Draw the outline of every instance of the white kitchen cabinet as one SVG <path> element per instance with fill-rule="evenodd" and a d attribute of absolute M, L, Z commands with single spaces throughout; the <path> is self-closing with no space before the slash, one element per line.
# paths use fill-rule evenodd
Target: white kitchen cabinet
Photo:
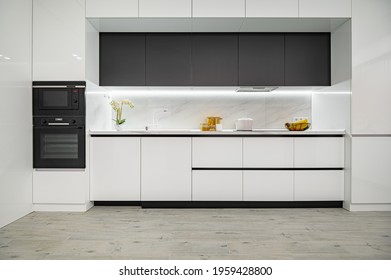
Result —
<path fill-rule="evenodd" d="M 248 138 L 243 138 L 243 167 L 256 167 L 260 168 L 264 167 L 273 168 L 284 167 L 289 168 L 293 168 L 293 147 L 294 139 L 289 137 L 266 137 L 254 138 L 250 137 Z"/>
<path fill-rule="evenodd" d="M 294 176 L 293 178 L 294 171 L 278 170 L 252 170 L 248 171 L 243 171 L 243 201 L 293 201 L 294 197 Z"/>
<path fill-rule="evenodd" d="M 144 201 L 191 201 L 191 137 L 143 137 L 141 141 L 141 199 Z"/>
<path fill-rule="evenodd" d="M 88 175 L 85 170 L 78 170 L 74 171 L 70 170 L 33 170 L 33 204 L 85 204 L 88 199 L 88 192 L 86 188 L 88 185 Z"/>
<path fill-rule="evenodd" d="M 204 17 L 206 18 L 211 17 L 224 17 L 228 18 L 235 17 L 245 17 L 245 0 L 193 0 L 193 12 L 192 17 Z"/>
<path fill-rule="evenodd" d="M 390 53 L 391 45 L 390 41 L 391 35 L 391 1 L 377 0 L 354 0 L 352 14 L 352 93 L 351 97 L 352 101 L 352 134 L 391 134 L 391 57 Z"/>
<path fill-rule="evenodd" d="M 352 179 L 351 202 L 353 203 L 372 204 L 381 203 L 391 203 L 391 137 L 353 137 L 352 142 Z"/>
<path fill-rule="evenodd" d="M 294 158 L 294 168 L 344 168 L 344 137 L 296 137 L 294 140 L 294 147 L 295 151 Z"/>
<path fill-rule="evenodd" d="M 139 0 L 139 16 L 142 17 L 163 18 L 168 17 L 176 18 L 185 17 L 191 18 L 192 6 L 192 0 L 163 0 L 165 1 L 159 0 Z"/>
<path fill-rule="evenodd" d="M 276 18 L 281 17 L 287 18 L 292 17 L 298 17 L 299 13 L 299 0 L 246 0 L 246 17 L 272 17 Z"/>
<path fill-rule="evenodd" d="M 192 166 L 195 167 L 217 167 L 215 168 L 231 167 L 242 168 L 242 138 L 236 137 L 194 137 L 192 140 L 192 157 L 193 155 Z"/>
<path fill-rule="evenodd" d="M 192 181 L 192 201 L 242 201 L 242 171 L 236 170 L 193 170 Z"/>
<path fill-rule="evenodd" d="M 90 199 L 93 201 L 140 201 L 140 137 L 91 137 L 90 145 Z"/>
<path fill-rule="evenodd" d="M 352 16 L 352 0 L 299 0 L 299 17 L 305 17 L 314 18 L 318 17 L 335 18 L 348 18 Z"/>
<path fill-rule="evenodd" d="M 86 0 L 86 18 L 100 18 L 109 17 L 113 18 L 118 17 L 138 17 L 139 5 L 139 0 Z"/>
<path fill-rule="evenodd" d="M 33 3 L 33 80 L 37 81 L 48 81 L 85 80 L 85 0 L 35 0 Z"/>
<path fill-rule="evenodd" d="M 294 173 L 294 201 L 340 201 L 344 200 L 344 170 L 296 170 Z"/>

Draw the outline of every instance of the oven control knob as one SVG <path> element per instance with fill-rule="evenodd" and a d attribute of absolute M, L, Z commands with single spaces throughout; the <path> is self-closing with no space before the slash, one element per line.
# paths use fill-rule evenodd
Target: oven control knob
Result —
<path fill-rule="evenodd" d="M 72 119 L 74 120 L 71 120 L 72 125 L 73 124 L 76 124 L 76 120 Z"/>
<path fill-rule="evenodd" d="M 47 124 L 47 120 L 45 119 L 44 119 L 40 122 L 43 124 Z"/>

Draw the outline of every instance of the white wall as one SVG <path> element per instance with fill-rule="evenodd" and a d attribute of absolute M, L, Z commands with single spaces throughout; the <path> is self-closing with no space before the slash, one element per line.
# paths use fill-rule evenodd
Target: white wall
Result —
<path fill-rule="evenodd" d="M 0 227 L 12 222 L 32 211 L 32 124 L 31 59 L 32 37 L 32 0 L 0 0 L 0 95 L 1 99 L 0 106 L 0 220 Z"/>

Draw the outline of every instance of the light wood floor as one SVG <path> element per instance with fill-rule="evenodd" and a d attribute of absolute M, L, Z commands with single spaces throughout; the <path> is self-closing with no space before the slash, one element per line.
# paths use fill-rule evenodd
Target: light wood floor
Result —
<path fill-rule="evenodd" d="M 0 229 L 0 259 L 387 259 L 391 259 L 391 212 L 349 212 L 342 209 L 144 209 L 129 207 L 95 207 L 85 213 L 33 213 L 7 226 Z"/>

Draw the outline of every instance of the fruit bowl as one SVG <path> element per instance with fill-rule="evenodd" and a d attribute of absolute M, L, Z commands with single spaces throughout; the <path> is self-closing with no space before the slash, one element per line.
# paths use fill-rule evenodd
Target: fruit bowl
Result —
<path fill-rule="evenodd" d="M 311 123 L 285 123 L 285 127 L 290 131 L 304 131 L 308 129 L 311 125 Z"/>

